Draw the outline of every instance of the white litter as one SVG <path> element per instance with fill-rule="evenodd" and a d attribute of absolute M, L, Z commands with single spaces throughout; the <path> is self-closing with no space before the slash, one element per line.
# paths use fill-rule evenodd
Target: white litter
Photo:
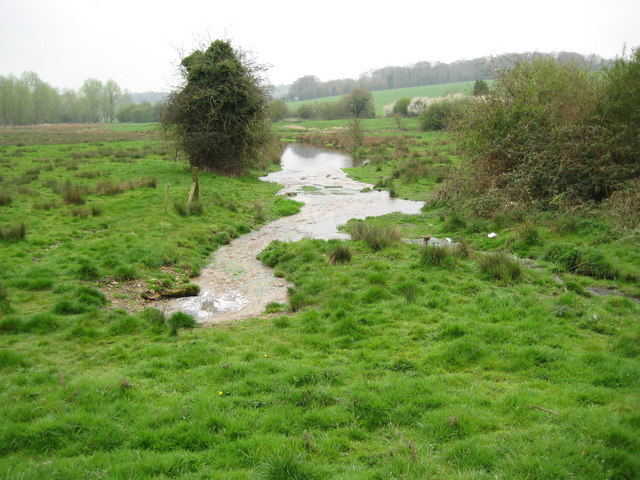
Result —
<path fill-rule="evenodd" d="M 497 233 L 493 232 L 492 232 L 487 235 L 489 238 L 493 238 L 497 237 Z"/>

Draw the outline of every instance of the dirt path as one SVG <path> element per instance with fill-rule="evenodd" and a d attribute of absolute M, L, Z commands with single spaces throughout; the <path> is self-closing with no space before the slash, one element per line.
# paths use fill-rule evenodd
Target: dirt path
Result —
<path fill-rule="evenodd" d="M 290 285 L 282 279 L 274 277 L 271 269 L 262 264 L 254 257 L 273 240 L 294 241 L 307 237 L 324 239 L 337 238 L 349 238 L 346 234 L 338 232 L 337 227 L 352 218 L 363 218 L 399 211 L 406 213 L 418 213 L 424 203 L 390 198 L 387 192 L 360 192 L 368 185 L 348 178 L 341 168 L 351 166 L 351 159 L 345 155 L 292 144 L 283 154 L 281 171 L 273 173 L 262 179 L 285 185 L 280 194 L 296 192 L 296 199 L 306 204 L 298 215 L 281 218 L 233 241 L 215 252 L 212 264 L 204 269 L 199 278 L 192 280 L 202 288 L 199 296 L 165 301 L 159 306 L 168 312 L 183 311 L 194 315 L 199 322 L 211 324 L 260 316 L 269 302 L 287 303 L 287 290 Z"/>

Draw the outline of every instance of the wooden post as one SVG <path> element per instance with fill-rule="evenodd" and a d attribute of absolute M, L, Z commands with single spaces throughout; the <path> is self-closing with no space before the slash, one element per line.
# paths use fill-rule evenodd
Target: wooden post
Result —
<path fill-rule="evenodd" d="M 192 186 L 189 195 L 187 203 L 187 211 L 190 211 L 190 208 L 195 195 L 195 190 L 196 192 L 197 187 L 196 183 L 192 183 Z"/>
<path fill-rule="evenodd" d="M 192 181 L 195 186 L 195 188 L 193 198 L 195 201 L 199 201 L 199 168 L 197 167 L 193 167 L 192 170 Z"/>
<path fill-rule="evenodd" d="M 164 213 L 167 214 L 168 212 L 168 206 L 169 192 L 170 184 L 167 184 L 166 186 L 166 190 L 164 202 Z"/>

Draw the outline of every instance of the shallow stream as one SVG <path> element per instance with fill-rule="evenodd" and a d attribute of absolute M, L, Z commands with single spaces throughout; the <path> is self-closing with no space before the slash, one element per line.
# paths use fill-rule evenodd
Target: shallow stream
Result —
<path fill-rule="evenodd" d="M 423 206 L 422 202 L 390 198 L 387 191 L 361 192 L 366 187 L 372 186 L 348 178 L 342 169 L 354 165 L 353 159 L 347 155 L 293 143 L 287 147 L 281 159 L 281 170 L 260 179 L 284 185 L 279 194 L 295 195 L 295 199 L 304 203 L 300 213 L 276 220 L 255 231 L 234 240 L 216 251 L 211 264 L 202 270 L 201 276 L 192 281 L 202 289 L 199 296 L 171 300 L 164 303 L 167 313 L 180 310 L 194 315 L 200 323 L 216 323 L 262 315 L 269 302 L 287 303 L 287 289 L 290 285 L 282 279 L 274 277 L 272 270 L 257 260 L 256 255 L 274 240 L 295 241 L 304 238 L 328 239 L 335 238 L 349 238 L 348 234 L 338 232 L 338 227 L 353 218 L 361 219 L 396 212 L 411 214 L 418 213 Z"/>

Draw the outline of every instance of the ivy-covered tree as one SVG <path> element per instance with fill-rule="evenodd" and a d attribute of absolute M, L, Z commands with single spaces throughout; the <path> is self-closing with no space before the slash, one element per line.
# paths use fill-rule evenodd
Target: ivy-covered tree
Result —
<path fill-rule="evenodd" d="M 241 174 L 260 156 L 272 140 L 268 118 L 268 99 L 267 90 L 259 74 L 261 68 L 247 61 L 243 52 L 234 49 L 228 41 L 216 40 L 204 51 L 196 50 L 181 61 L 184 86 L 170 94 L 163 113 L 162 123 L 165 130 L 173 135 L 179 146 L 187 155 L 192 166 L 226 175 Z"/>

